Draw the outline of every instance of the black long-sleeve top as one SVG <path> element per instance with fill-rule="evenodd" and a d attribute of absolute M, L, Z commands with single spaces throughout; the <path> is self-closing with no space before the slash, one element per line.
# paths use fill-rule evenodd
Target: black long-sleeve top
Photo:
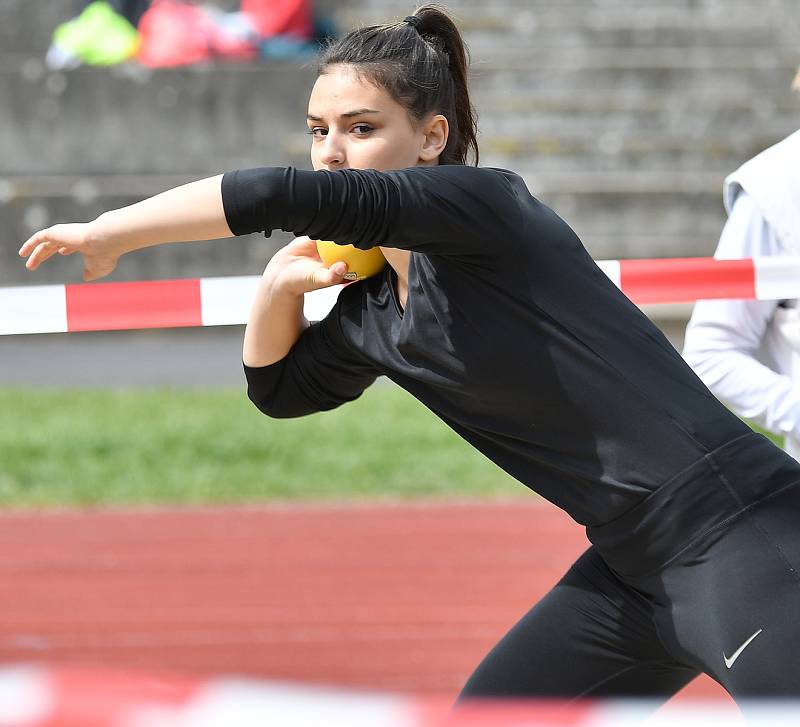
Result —
<path fill-rule="evenodd" d="M 507 170 L 441 165 L 386 172 L 355 170 L 308 172 L 286 167 L 231 171 L 222 180 L 224 209 L 230 228 L 236 235 L 278 229 L 367 248 L 377 245 L 411 250 L 406 308 L 398 304 L 395 273 L 388 265 L 381 275 L 345 287 L 327 318 L 307 328 L 285 359 L 263 368 L 245 367 L 250 399 L 269 416 L 292 417 L 329 409 L 354 399 L 382 373 L 412 394 L 497 465 L 586 525 L 604 524 L 630 509 L 671 477 L 712 450 L 750 430 L 714 398 L 660 332 L 598 268 L 568 224 L 531 195 L 521 178 Z"/>

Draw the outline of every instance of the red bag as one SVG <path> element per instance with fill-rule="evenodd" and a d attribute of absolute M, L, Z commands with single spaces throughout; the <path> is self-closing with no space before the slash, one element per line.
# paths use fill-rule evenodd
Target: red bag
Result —
<path fill-rule="evenodd" d="M 203 61 L 211 57 L 211 40 L 214 28 L 213 23 L 207 13 L 200 7 L 170 0 L 157 0 L 144 14 L 139 22 L 140 46 L 136 59 L 144 65 L 151 67 L 168 67 L 186 65 Z"/>
<path fill-rule="evenodd" d="M 312 14 L 309 0 L 241 0 L 241 11 L 248 16 L 262 38 L 266 38 L 278 35 L 291 35 L 299 39 L 308 40 L 313 37 L 313 27 Z"/>
<path fill-rule="evenodd" d="M 148 67 L 175 67 L 209 60 L 215 56 L 221 56 L 226 58 L 247 59 L 256 56 L 256 48 L 246 40 L 231 36 L 218 27 L 213 16 L 201 7 L 176 0 L 157 0 L 143 15 L 139 23 L 140 46 L 137 56 L 138 61 Z"/>

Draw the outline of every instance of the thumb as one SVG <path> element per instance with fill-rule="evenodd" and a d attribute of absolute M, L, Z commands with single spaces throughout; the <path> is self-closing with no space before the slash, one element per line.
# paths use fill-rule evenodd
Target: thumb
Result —
<path fill-rule="evenodd" d="M 347 265 L 342 262 L 336 262 L 328 268 L 321 264 L 308 272 L 306 279 L 306 292 L 323 288 L 328 288 L 332 285 L 338 285 L 344 282 L 344 275 L 347 271 Z"/>
<path fill-rule="evenodd" d="M 344 276 L 347 271 L 347 267 L 346 263 L 340 261 L 332 264 L 329 268 L 321 267 L 314 272 L 314 285 L 316 288 L 323 287 L 329 287 L 334 285 L 341 284 L 344 280 Z"/>

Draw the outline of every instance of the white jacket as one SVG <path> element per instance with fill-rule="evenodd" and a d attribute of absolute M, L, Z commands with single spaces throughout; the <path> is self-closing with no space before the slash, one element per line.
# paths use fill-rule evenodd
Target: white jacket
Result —
<path fill-rule="evenodd" d="M 712 392 L 739 414 L 784 437 L 786 450 L 800 460 L 800 312 L 791 301 L 788 307 L 778 301 L 715 300 L 697 302 L 686 333 L 684 357 Z M 725 180 L 724 200 L 729 216 L 714 257 L 725 259 L 780 255 L 800 255 L 800 132 L 796 132 L 742 166 Z"/>

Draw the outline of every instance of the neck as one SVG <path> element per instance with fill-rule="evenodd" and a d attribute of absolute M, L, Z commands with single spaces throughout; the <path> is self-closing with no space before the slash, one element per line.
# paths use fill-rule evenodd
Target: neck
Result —
<path fill-rule="evenodd" d="M 410 259 L 410 253 L 409 251 L 392 248 L 381 247 L 381 250 L 388 263 L 393 269 L 397 276 L 397 290 L 398 298 L 402 307 L 405 308 L 408 288 L 408 274 Z"/>

